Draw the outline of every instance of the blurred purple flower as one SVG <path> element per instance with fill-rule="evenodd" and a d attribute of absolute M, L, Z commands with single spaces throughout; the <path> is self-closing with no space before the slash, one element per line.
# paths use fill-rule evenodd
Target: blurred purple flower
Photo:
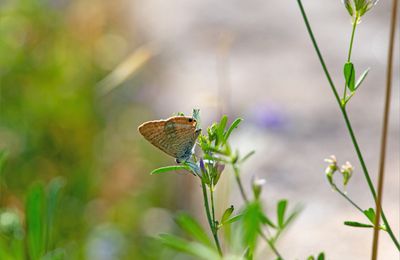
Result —
<path fill-rule="evenodd" d="M 199 163 L 200 171 L 201 174 L 200 177 L 206 172 L 206 170 L 203 159 L 200 159 Z"/>
<path fill-rule="evenodd" d="M 287 121 L 287 119 L 285 115 L 280 107 L 271 105 L 266 105 L 268 106 L 256 106 L 252 111 L 252 117 L 254 121 L 255 125 L 260 126 L 258 127 L 275 130 L 280 130 L 286 127 Z"/>
<path fill-rule="evenodd" d="M 224 164 L 217 162 L 216 167 L 218 174 L 221 174 L 222 172 L 225 168 L 225 164 Z"/>

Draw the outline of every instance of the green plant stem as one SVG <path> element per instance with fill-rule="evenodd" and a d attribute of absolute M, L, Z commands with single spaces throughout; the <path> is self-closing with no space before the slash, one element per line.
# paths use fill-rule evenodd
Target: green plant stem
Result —
<path fill-rule="evenodd" d="M 354 147 L 363 170 L 364 175 L 367 182 L 375 202 L 376 200 L 376 192 L 370 177 L 365 163 L 362 155 L 357 141 L 346 111 L 344 106 L 341 103 L 338 93 L 332 80 L 326 65 L 319 49 L 315 39 L 302 4 L 301 0 L 297 0 L 298 4 L 310 37 L 325 74 L 336 100 L 338 104 L 344 119 Z M 398 250 L 400 250 L 400 245 L 395 236 L 389 224 L 382 209 L 382 219 L 384 223 L 391 238 Z"/>
<path fill-rule="evenodd" d="M 365 163 L 355 136 L 351 125 L 346 112 L 344 108 L 341 108 L 342 112 L 349 132 L 358 157 L 360 162 L 366 179 L 372 195 L 375 202 L 376 204 L 377 199 L 376 192 L 370 177 Z M 386 227 L 388 233 L 398 250 L 400 251 L 400 245 L 392 230 L 384 212 L 382 206 L 381 209 L 382 219 Z"/>
<path fill-rule="evenodd" d="M 351 36 L 351 40 L 350 41 L 348 55 L 347 62 L 350 62 L 351 60 L 351 56 L 353 45 L 355 32 L 359 17 L 358 18 L 358 14 L 354 19 L 353 24 Z M 347 99 L 346 98 L 346 94 L 347 89 L 346 82 L 344 88 L 343 100 Z M 344 103 L 345 105 L 345 102 Z"/>
<path fill-rule="evenodd" d="M 233 167 L 236 181 L 239 187 L 239 188 L 242 198 L 245 202 L 245 204 L 248 204 L 249 202 L 248 198 L 244 190 L 240 176 L 239 170 L 237 166 L 233 164 L 232 167 Z M 279 252 L 272 241 L 265 235 L 261 229 L 259 232 L 260 235 L 266 242 L 270 247 L 271 249 L 280 260 L 284 260 L 284 259 Z"/>
<path fill-rule="evenodd" d="M 396 29 L 397 7 L 398 1 L 394 0 L 392 2 L 391 22 L 390 29 L 389 44 L 387 61 L 386 84 L 386 90 L 383 120 L 382 127 L 382 131 L 380 152 L 379 169 L 376 205 L 376 215 L 374 225 L 374 230 L 372 251 L 372 255 L 371 259 L 376 260 L 378 253 L 378 246 L 380 226 L 380 218 L 382 207 L 383 185 L 384 181 L 385 165 L 386 152 L 387 138 L 389 119 L 390 103 L 392 83 L 393 58 L 395 35 Z"/>
<path fill-rule="evenodd" d="M 353 44 L 355 32 L 356 27 L 359 19 L 358 15 L 357 15 L 354 20 L 352 30 L 351 38 L 349 48 L 347 62 L 350 62 L 351 58 Z"/>
<path fill-rule="evenodd" d="M 212 233 L 215 241 L 216 246 L 220 255 L 222 256 L 222 250 L 219 241 L 217 233 L 217 230 L 215 226 L 215 222 L 212 221 L 209 204 L 208 202 L 208 198 L 206 185 L 202 179 L 201 184 L 202 182 L 202 188 L 204 201 L 204 205 L 206 212 L 208 222 Z"/>
<path fill-rule="evenodd" d="M 242 184 L 238 167 L 236 165 L 232 165 L 233 167 L 235 177 L 237 184 L 238 184 L 241 195 L 246 204 L 249 202 L 249 201 L 245 192 Z"/>
<path fill-rule="evenodd" d="M 262 238 L 267 242 L 271 249 L 275 254 L 278 258 L 278 259 L 283 260 L 283 258 L 278 251 L 275 246 L 273 242 L 269 239 L 268 238 L 263 232 L 264 231 L 260 230 L 259 233 Z M 272 240 L 276 241 L 273 239 L 272 239 Z"/>
<path fill-rule="evenodd" d="M 334 184 L 332 184 L 332 188 L 336 191 L 349 202 L 363 214 L 364 214 L 364 211 L 353 201 L 343 192 Z"/>
<path fill-rule="evenodd" d="M 214 229 L 216 226 L 215 214 L 214 197 L 214 185 L 211 185 L 210 190 L 210 194 L 211 206 L 212 212 L 211 210 L 212 216 L 212 221 L 214 225 Z"/>

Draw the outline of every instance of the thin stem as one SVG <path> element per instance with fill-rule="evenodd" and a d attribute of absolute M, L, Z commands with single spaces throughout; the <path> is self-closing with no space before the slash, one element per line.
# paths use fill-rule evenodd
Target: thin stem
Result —
<path fill-rule="evenodd" d="M 248 205 L 249 201 L 243 187 L 239 172 L 239 170 L 237 166 L 233 165 L 234 172 L 235 174 L 235 178 L 238 185 L 242 198 L 245 202 L 246 205 L 247 203 Z M 279 252 L 275 246 L 268 237 L 264 234 L 262 230 L 258 230 L 260 235 L 266 242 L 270 247 L 272 251 L 273 251 L 278 258 L 278 259 L 282 260 L 284 259 Z"/>
<path fill-rule="evenodd" d="M 234 173 L 237 184 L 238 184 L 241 195 L 246 204 L 249 202 L 249 201 L 243 187 L 240 176 L 238 167 L 234 165 L 233 164 Z"/>
<path fill-rule="evenodd" d="M 204 205 L 206 212 L 208 222 L 214 238 L 216 246 L 220 255 L 222 256 L 222 252 L 217 234 L 217 232 L 215 226 L 215 222 L 213 223 L 211 216 L 208 200 L 206 185 L 202 179 L 201 184 L 202 182 L 202 188 L 204 201 Z"/>
<path fill-rule="evenodd" d="M 278 229 L 278 230 L 273 239 L 275 241 L 278 239 L 281 234 L 283 230 L 284 229 Z"/>
<path fill-rule="evenodd" d="M 350 62 L 351 58 L 352 49 L 353 47 L 353 43 L 354 39 L 355 31 L 358 21 L 359 18 L 358 15 L 354 18 L 352 30 L 351 37 L 351 38 L 349 46 L 347 62 Z M 346 93 L 347 89 L 346 82 L 344 88 L 343 100 L 347 99 L 346 98 Z"/>
<path fill-rule="evenodd" d="M 373 185 L 370 177 L 365 163 L 359 147 L 349 120 L 346 112 L 342 107 L 342 112 L 349 132 L 358 157 L 360 162 L 366 179 L 374 200 L 376 202 L 377 197 L 375 189 Z M 392 230 L 384 212 L 381 206 L 381 209 L 382 219 L 386 227 L 388 233 L 398 250 L 400 251 L 400 245 Z"/>
<path fill-rule="evenodd" d="M 381 210 L 384 176 L 385 164 L 386 152 L 387 136 L 389 120 L 389 113 L 392 82 L 393 51 L 394 47 L 394 40 L 396 24 L 397 10 L 397 0 L 393 0 L 391 19 L 390 35 L 388 53 L 387 69 L 386 78 L 386 90 L 384 110 L 382 129 L 381 144 L 380 153 L 379 174 L 378 181 L 378 190 L 376 202 L 376 215 L 374 225 L 374 231 L 372 251 L 372 255 L 371 259 L 376 260 L 378 253 L 379 230 Z"/>
<path fill-rule="evenodd" d="M 209 208 L 207 192 L 205 183 L 204 182 L 203 180 L 202 183 L 202 188 L 204 201 L 204 205 L 206 212 L 206 214 L 210 228 L 213 229 L 212 221 L 210 212 Z"/>
<path fill-rule="evenodd" d="M 363 214 L 364 214 L 364 211 L 353 201 L 343 192 L 334 184 L 332 184 L 333 189 L 336 191 L 349 202 Z"/>
<path fill-rule="evenodd" d="M 336 100 L 340 106 L 341 108 L 342 106 L 341 105 L 340 98 L 332 80 L 329 73 L 322 56 L 318 47 L 311 28 L 304 10 L 301 0 L 297 0 L 299 7 L 305 23 L 308 32 L 312 42 L 315 50 L 322 66 L 326 77 L 328 81 Z"/>
<path fill-rule="evenodd" d="M 212 216 L 212 220 L 214 224 L 214 228 L 215 228 L 216 222 L 215 217 L 214 196 L 214 187 L 213 184 L 210 188 L 210 196 L 211 202 Z"/>
<path fill-rule="evenodd" d="M 264 231 L 260 230 L 259 233 L 262 238 L 267 242 L 271 249 L 275 254 L 278 258 L 278 259 L 283 260 L 283 258 L 278 251 L 273 242 L 272 243 L 270 239 L 268 239 L 268 237 L 262 232 Z"/>
<path fill-rule="evenodd" d="M 372 194 L 374 199 L 376 198 L 376 192 L 369 174 L 368 171 L 367 167 L 364 160 L 360 149 L 357 141 L 352 127 L 346 111 L 345 108 L 341 107 L 342 114 L 344 118 L 346 126 L 350 135 L 352 142 L 361 165 L 370 190 Z"/>
<path fill-rule="evenodd" d="M 362 155 L 358 144 L 356 139 L 350 122 L 347 115 L 345 108 L 341 103 L 338 93 L 328 71 L 327 67 L 321 54 L 315 39 L 302 4 L 301 0 L 297 0 L 298 4 L 306 26 L 308 32 L 312 42 L 315 50 L 322 66 L 326 77 L 328 81 L 332 91 L 338 104 L 344 119 L 354 147 L 363 170 L 364 175 L 367 182 L 370 190 L 375 201 L 376 201 L 376 192 L 370 177 Z M 383 221 L 392 240 L 398 249 L 400 251 L 400 245 L 393 233 L 384 213 L 382 209 L 382 217 Z"/>
<path fill-rule="evenodd" d="M 355 31 L 358 21 L 359 18 L 358 15 L 357 15 L 354 20 L 353 25 L 351 37 L 349 48 L 347 62 L 350 62 L 351 58 L 353 43 L 355 32 Z"/>

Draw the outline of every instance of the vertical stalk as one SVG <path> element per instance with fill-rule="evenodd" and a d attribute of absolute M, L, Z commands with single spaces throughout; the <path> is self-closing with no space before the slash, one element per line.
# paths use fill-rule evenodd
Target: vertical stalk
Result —
<path fill-rule="evenodd" d="M 386 85 L 386 90 L 384 110 L 382 127 L 382 131 L 380 153 L 379 171 L 378 182 L 378 189 L 376 203 L 376 214 L 374 226 L 374 231 L 372 251 L 372 255 L 371 259 L 376 260 L 378 253 L 379 229 L 380 221 L 381 209 L 384 178 L 386 152 L 387 136 L 389 120 L 390 103 L 392 80 L 393 54 L 397 12 L 397 0 L 393 0 L 391 19 L 390 34 L 389 39 L 388 58 L 387 62 Z"/>
<path fill-rule="evenodd" d="M 330 86 L 333 93 L 341 111 L 342 115 L 344 119 L 354 147 L 363 170 L 363 172 L 374 200 L 376 202 L 376 192 L 372 182 L 365 163 L 362 155 L 357 141 L 352 128 L 351 124 L 344 106 L 342 106 L 338 93 L 332 80 L 326 65 L 320 51 L 314 36 L 310 25 L 308 21 L 307 16 L 304 10 L 301 0 L 297 0 L 300 10 L 313 45 Z M 381 208 L 382 215 L 382 219 L 393 242 L 399 251 L 400 249 L 400 245 L 395 236 L 390 226 L 382 209 Z"/>
<path fill-rule="evenodd" d="M 249 202 L 249 201 L 245 192 L 240 178 L 239 169 L 236 167 L 238 166 L 232 165 L 234 170 L 234 173 L 237 184 L 238 184 L 241 195 L 246 204 Z"/>
<path fill-rule="evenodd" d="M 355 18 L 354 18 L 351 37 L 349 48 L 347 62 L 350 62 L 351 58 L 353 43 L 354 39 L 355 31 L 358 21 L 359 17 L 358 18 L 358 13 Z"/>
<path fill-rule="evenodd" d="M 210 211 L 210 209 L 208 201 L 208 197 L 207 192 L 206 185 L 203 180 L 201 180 L 202 186 L 203 195 L 204 201 L 204 205 L 206 212 L 208 222 L 212 233 L 215 241 L 216 246 L 220 255 L 222 256 L 222 249 L 221 249 L 215 226 L 215 222 L 213 222 Z"/>
<path fill-rule="evenodd" d="M 214 207 L 215 209 L 214 202 L 214 185 L 211 185 L 210 190 L 211 207 L 212 220 L 214 224 L 214 228 L 216 223 L 215 216 L 215 211 Z"/>
<path fill-rule="evenodd" d="M 275 254 L 278 258 L 278 260 L 283 260 L 283 257 L 282 257 L 272 241 L 264 234 L 262 230 L 260 230 L 259 233 L 262 238 L 267 242 L 271 249 Z M 274 240 L 276 240 L 277 237 L 276 236 Z"/>

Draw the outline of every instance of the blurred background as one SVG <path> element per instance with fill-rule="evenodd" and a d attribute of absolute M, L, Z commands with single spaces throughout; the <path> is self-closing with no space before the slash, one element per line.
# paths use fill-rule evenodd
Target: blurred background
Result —
<path fill-rule="evenodd" d="M 329 259 L 369 259 L 373 233 L 367 229 L 353 229 L 343 225 L 344 220 L 365 221 L 358 212 L 329 187 L 324 175 L 325 164 L 323 159 L 334 153 L 340 164 L 350 161 L 355 167 L 354 176 L 347 188 L 348 195 L 364 208 L 374 205 L 338 108 L 313 49 L 295 1 L 274 1 L 118 0 L 113 1 L 95 0 L 3 0 L 0 4 L 0 147 L 7 155 L 0 182 L 0 225 L 2 214 L 14 214 L 24 224 L 25 201 L 30 190 L 40 183 L 46 187 L 56 177 L 63 185 L 54 223 L 53 246 L 69 259 L 188 259 L 163 247 L 152 238 L 161 232 L 178 232 L 172 218 L 177 211 L 189 211 L 205 224 L 199 182 L 193 176 L 184 173 L 150 176 L 149 172 L 155 168 L 172 164 L 174 160 L 147 143 L 138 133 L 137 126 L 145 121 L 169 117 L 176 112 L 190 114 L 193 108 L 200 108 L 203 130 L 224 113 L 231 119 L 242 117 L 244 121 L 232 137 L 233 146 L 243 154 L 256 149 L 256 154 L 245 164 L 242 172 L 246 189 L 250 190 L 252 175 L 267 179 L 263 197 L 267 212 L 279 198 L 288 198 L 291 205 L 302 204 L 305 210 L 277 245 L 286 259 L 305 259 L 308 255 L 324 251 Z M 356 32 L 353 59 L 358 76 L 365 68 L 371 67 L 368 77 L 348 106 L 349 114 L 372 177 L 376 181 L 383 107 L 390 1 L 380 1 L 373 10 L 365 15 Z M 304 4 L 316 36 L 340 93 L 343 85 L 342 66 L 346 58 L 351 30 L 351 19 L 340 1 L 305 1 Z M 399 46 L 397 41 L 385 188 L 383 204 L 392 228 L 398 236 L 400 227 L 399 188 Z M 217 192 L 217 216 L 229 205 L 243 205 L 230 170 L 226 169 Z M 382 232 L 380 239 L 380 259 L 398 259 L 399 255 L 388 236 Z M 1 250 L 7 250 L 7 238 L 2 234 Z M 260 260 L 271 254 L 260 248 Z"/>

